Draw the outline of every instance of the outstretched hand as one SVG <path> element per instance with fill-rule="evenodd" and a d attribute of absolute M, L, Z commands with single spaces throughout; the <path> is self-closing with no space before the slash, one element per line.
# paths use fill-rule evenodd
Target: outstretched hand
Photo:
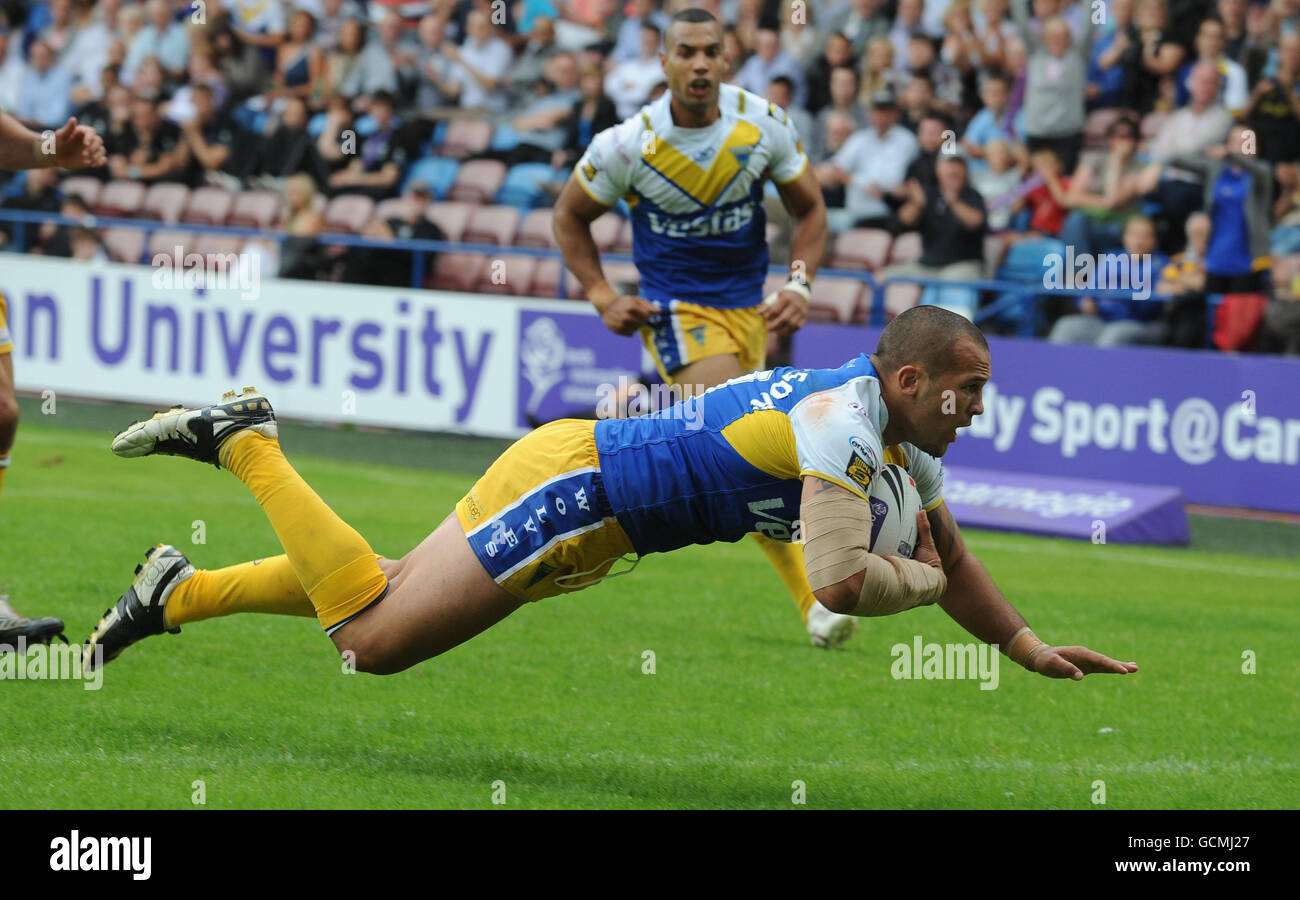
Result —
<path fill-rule="evenodd" d="M 1033 662 L 1034 671 L 1047 677 L 1080 680 L 1087 674 L 1111 673 L 1116 674 L 1131 674 L 1138 670 L 1137 662 L 1120 662 L 1083 646 L 1063 646 L 1061 647 L 1049 647 L 1039 652 Z"/>
<path fill-rule="evenodd" d="M 106 153 L 102 139 L 92 126 L 78 125 L 76 118 L 72 116 L 54 135 L 54 143 L 53 164 L 58 167 L 73 169 L 101 167 L 106 163 Z"/>

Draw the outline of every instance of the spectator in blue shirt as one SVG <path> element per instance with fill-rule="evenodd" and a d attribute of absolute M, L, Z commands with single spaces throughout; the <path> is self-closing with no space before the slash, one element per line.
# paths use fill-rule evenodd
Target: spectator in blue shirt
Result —
<path fill-rule="evenodd" d="M 634 14 L 625 18 L 618 29 L 615 43 L 609 57 L 614 64 L 636 60 L 641 54 L 641 39 L 640 32 L 642 24 L 647 22 L 659 28 L 661 36 L 671 22 L 669 17 L 661 8 L 661 0 L 634 0 Z"/>
<path fill-rule="evenodd" d="M 1272 202 L 1273 172 L 1267 162 L 1240 151 L 1247 145 L 1246 128 L 1234 124 L 1225 143 L 1209 147 L 1202 153 L 1174 157 L 1168 163 L 1196 172 L 1204 178 L 1205 187 L 1202 208 L 1211 215 L 1211 237 L 1205 254 L 1206 290 L 1210 294 L 1260 291 L 1264 272 L 1268 265 Z"/>
<path fill-rule="evenodd" d="M 72 75 L 55 63 L 52 51 L 44 41 L 37 40 L 32 43 L 29 56 L 30 63 L 19 90 L 16 112 L 19 119 L 48 128 L 58 128 L 67 121 L 70 110 L 70 94 L 73 84 Z"/>
<path fill-rule="evenodd" d="M 122 73 L 122 80 L 129 85 L 141 63 L 148 57 L 156 57 L 168 77 L 174 80 L 183 79 L 189 58 L 190 42 L 185 27 L 172 19 L 170 9 L 166 0 L 150 0 L 146 7 L 148 23 L 137 32 L 129 47 Z"/>
<path fill-rule="evenodd" d="M 1013 148 L 1023 144 L 1025 137 L 1022 108 L 1013 118 L 1007 113 L 1010 95 L 1010 81 L 1000 73 L 986 76 L 980 91 L 983 108 L 973 116 L 967 126 L 961 142 L 963 148 L 971 159 L 972 170 L 978 171 L 987 167 L 984 158 L 987 144 L 995 139 L 1004 142 Z"/>
<path fill-rule="evenodd" d="M 789 78 L 794 87 L 793 105 L 804 107 L 807 97 L 807 88 L 805 74 L 801 66 L 793 56 L 781 49 L 779 32 L 770 28 L 760 28 L 755 35 L 755 51 L 737 72 L 735 82 L 744 89 L 760 96 L 766 96 L 769 82 L 779 74 Z"/>
<path fill-rule="evenodd" d="M 1141 38 L 1134 23 L 1134 0 L 1111 0 L 1110 11 L 1114 23 L 1113 29 L 1094 41 L 1088 69 L 1086 95 L 1090 109 L 1120 107 L 1124 106 L 1126 99 L 1126 73 L 1131 71 L 1133 55 L 1140 54 Z"/>
<path fill-rule="evenodd" d="M 1078 301 L 1078 313 L 1065 316 L 1056 322 L 1047 339 L 1056 343 L 1090 343 L 1099 346 L 1114 346 L 1138 343 L 1156 344 L 1160 342 L 1163 332 L 1161 303 L 1138 302 L 1154 295 L 1156 280 L 1168 262 L 1168 257 L 1157 250 L 1157 232 L 1153 220 L 1141 215 L 1130 217 L 1125 225 L 1122 250 L 1103 253 L 1093 257 L 1093 285 L 1098 289 L 1127 291 L 1135 296 L 1135 300 L 1119 297 L 1081 297 Z"/>

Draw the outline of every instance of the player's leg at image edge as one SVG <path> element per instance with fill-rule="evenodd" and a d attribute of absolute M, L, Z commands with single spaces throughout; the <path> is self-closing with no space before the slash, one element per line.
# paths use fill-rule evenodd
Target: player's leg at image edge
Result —
<path fill-rule="evenodd" d="M 11 341 L 7 321 L 7 301 L 0 292 L 0 492 L 3 488 L 4 478 L 10 465 L 12 448 L 15 440 L 18 422 L 18 409 L 15 398 Z M 17 612 L 10 604 L 8 595 L 0 594 L 0 647 L 17 649 L 21 640 L 24 644 L 46 643 L 55 638 L 65 641 L 63 620 L 52 617 L 30 619 Z"/>

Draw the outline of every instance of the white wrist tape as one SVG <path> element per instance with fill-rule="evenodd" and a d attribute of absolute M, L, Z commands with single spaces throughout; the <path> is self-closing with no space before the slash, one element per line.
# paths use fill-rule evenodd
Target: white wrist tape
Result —
<path fill-rule="evenodd" d="M 775 303 L 779 295 L 783 291 L 789 291 L 798 294 L 806 301 L 810 301 L 810 288 L 803 283 L 794 279 L 790 279 L 778 290 L 770 294 L 764 300 L 764 304 L 769 305 Z"/>
<path fill-rule="evenodd" d="M 788 291 L 798 294 L 806 301 L 810 300 L 810 287 L 802 281 L 791 278 L 785 284 L 781 290 Z"/>

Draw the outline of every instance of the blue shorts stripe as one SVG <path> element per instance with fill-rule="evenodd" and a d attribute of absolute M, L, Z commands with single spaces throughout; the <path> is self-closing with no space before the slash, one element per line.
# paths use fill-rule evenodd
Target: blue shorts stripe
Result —
<path fill-rule="evenodd" d="M 549 481 L 533 489 L 522 498 L 491 518 L 488 527 L 477 528 L 466 536 L 478 559 L 495 581 L 507 577 L 528 560 L 543 552 L 559 538 L 588 530 L 613 517 L 597 470 L 585 469 Z"/>
<path fill-rule="evenodd" d="M 674 300 L 671 304 L 664 304 L 667 308 L 650 316 L 649 323 L 653 331 L 653 347 L 665 372 L 671 373 L 685 365 L 687 361 L 683 356 L 676 313 L 672 306 L 676 304 Z"/>

